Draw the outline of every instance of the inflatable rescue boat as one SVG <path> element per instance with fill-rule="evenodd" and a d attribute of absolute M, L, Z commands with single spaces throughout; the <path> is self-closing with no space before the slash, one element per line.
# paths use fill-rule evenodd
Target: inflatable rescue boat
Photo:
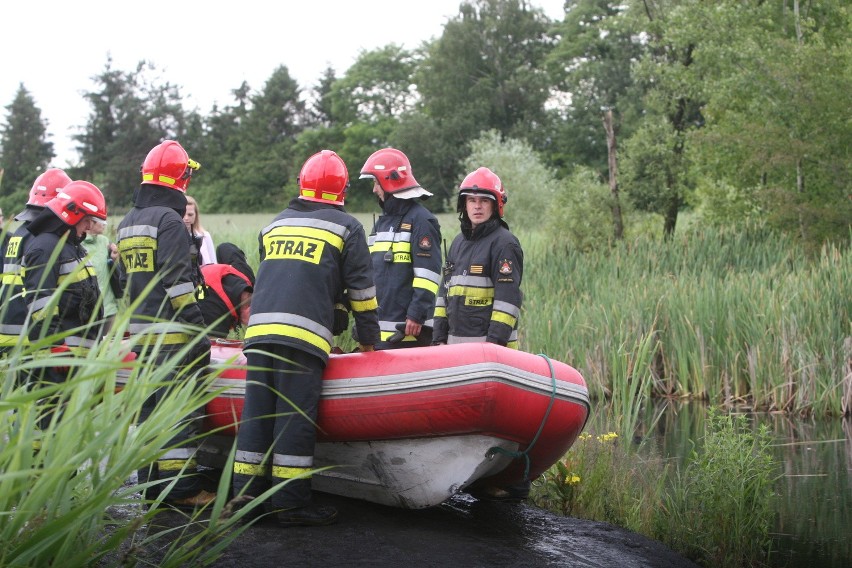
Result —
<path fill-rule="evenodd" d="M 591 410 L 587 387 L 580 373 L 568 365 L 548 358 L 488 343 L 464 344 L 332 355 L 325 371 L 318 413 L 318 436 L 313 466 L 324 469 L 313 474 L 312 485 L 316 490 L 403 508 L 422 508 L 437 505 L 463 489 L 488 486 L 505 487 L 535 478 L 565 455 L 583 429 Z M 213 387 L 221 392 L 207 407 L 207 429 L 218 432 L 202 444 L 201 462 L 223 461 L 230 452 L 244 403 L 246 362 L 241 342 L 213 340 L 211 366 L 218 374 Z"/>

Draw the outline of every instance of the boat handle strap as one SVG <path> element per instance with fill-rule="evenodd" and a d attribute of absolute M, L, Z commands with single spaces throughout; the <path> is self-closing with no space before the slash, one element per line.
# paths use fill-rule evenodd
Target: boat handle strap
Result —
<path fill-rule="evenodd" d="M 556 382 L 555 371 L 550 358 L 544 354 L 537 354 L 544 358 L 548 365 L 550 371 L 551 383 L 551 396 L 546 410 L 537 432 L 532 440 L 525 450 L 521 452 L 515 451 L 510 451 L 496 446 L 489 449 L 487 455 L 491 455 L 498 453 L 510 456 L 514 459 L 523 457 L 525 461 L 524 482 L 528 481 L 530 465 L 529 453 L 535 444 L 543 430 L 555 401 L 556 393 Z"/>

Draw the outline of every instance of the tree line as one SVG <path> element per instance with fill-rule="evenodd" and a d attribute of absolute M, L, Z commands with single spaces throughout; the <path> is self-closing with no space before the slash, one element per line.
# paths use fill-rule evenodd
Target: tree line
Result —
<path fill-rule="evenodd" d="M 844 0 L 765 0 L 760 2 L 680 0 L 567 0 L 562 20 L 553 21 L 527 0 L 463 0 L 440 36 L 412 50 L 393 44 L 362 53 L 340 77 L 331 67 L 321 72 L 315 85 L 300 86 L 282 63 L 258 89 L 244 82 L 233 90 L 231 103 L 202 112 L 184 107 L 180 86 L 154 80 L 156 66 L 144 60 L 131 70 L 115 69 L 110 57 L 84 96 L 91 110 L 75 140 L 79 161 L 67 170 L 72 178 L 90 180 L 102 188 L 113 210 L 128 209 L 139 180 L 138 168 L 148 150 L 164 138 L 178 139 L 203 166 L 192 187 L 206 212 L 278 211 L 296 192 L 298 169 L 307 157 L 322 148 L 335 149 L 348 164 L 354 188 L 347 197 L 348 208 L 358 212 L 375 207 L 368 187 L 357 181 L 357 171 L 370 153 L 383 146 L 401 147 L 411 159 L 418 180 L 437 196 L 427 203 L 435 211 L 452 210 L 457 184 L 472 165 L 488 165 L 500 174 L 509 192 L 508 220 L 539 223 L 545 210 L 557 235 L 583 249 L 631 233 L 650 212 L 665 236 L 674 233 L 680 214 L 689 210 L 705 223 L 734 225 L 758 218 L 812 243 L 848 238 L 852 216 L 850 94 L 852 85 L 852 13 Z M 25 201 L 32 181 L 55 158 L 44 117 L 22 83 L 0 124 L 0 207 L 16 212 Z"/>

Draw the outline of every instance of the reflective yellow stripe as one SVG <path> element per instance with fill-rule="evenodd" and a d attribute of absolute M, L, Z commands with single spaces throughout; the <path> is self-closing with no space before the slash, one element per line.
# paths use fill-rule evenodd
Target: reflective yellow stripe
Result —
<path fill-rule="evenodd" d="M 166 183 L 171 185 L 175 185 L 177 180 L 173 178 L 162 175 L 157 176 L 158 181 Z M 143 182 L 148 182 L 154 180 L 154 174 L 143 174 Z"/>
<path fill-rule="evenodd" d="M 369 300 L 358 301 L 350 299 L 350 304 L 354 312 L 361 312 L 373 310 L 377 310 L 378 306 L 376 298 L 369 299 Z"/>
<path fill-rule="evenodd" d="M 233 470 L 235 474 L 240 474 L 256 476 L 265 476 L 267 468 L 261 464 L 254 464 L 239 462 L 234 462 Z"/>
<path fill-rule="evenodd" d="M 23 286 L 23 278 L 18 274 L 11 273 L 3 274 L 2 281 L 3 286 Z"/>
<path fill-rule="evenodd" d="M 392 243 L 389 241 L 381 241 L 375 243 L 369 247 L 370 254 L 377 252 L 385 252 L 391 249 Z"/>
<path fill-rule="evenodd" d="M 416 277 L 413 279 L 412 286 L 415 288 L 420 288 L 436 294 L 439 288 L 438 284 L 430 280 L 423 278 Z"/>
<path fill-rule="evenodd" d="M 517 349 L 515 350 L 519 349 L 519 342 L 517 341 L 511 341 L 507 343 L 507 346 L 508 348 Z"/>
<path fill-rule="evenodd" d="M 196 297 L 194 291 L 193 292 L 181 295 L 171 299 L 171 305 L 175 310 L 179 310 L 189 305 L 196 303 Z"/>
<path fill-rule="evenodd" d="M 396 254 L 402 254 L 406 253 L 410 256 L 411 246 L 410 242 L 402 241 L 395 242 L 387 241 L 378 241 L 369 247 L 370 253 L 385 252 L 392 250 Z"/>
<path fill-rule="evenodd" d="M 276 335 L 296 338 L 312 345 L 328 353 L 331 349 L 331 344 L 326 340 L 320 336 L 305 329 L 287 324 L 260 324 L 251 326 L 246 330 L 245 339 L 249 339 L 255 337 L 270 335 Z"/>
<path fill-rule="evenodd" d="M 382 341 L 386 341 L 397 332 L 383 331 L 379 334 Z M 410 335 L 406 335 L 401 341 L 417 341 L 416 337 Z"/>
<path fill-rule="evenodd" d="M 328 243 L 342 252 L 344 243 L 343 237 L 331 231 L 303 226 L 289 226 L 285 225 L 276 227 L 262 236 L 265 244 L 269 240 L 280 237 L 307 238 L 321 240 Z"/>
<path fill-rule="evenodd" d="M 59 312 L 58 307 L 54 307 L 54 308 L 48 311 L 44 309 L 40 309 L 33 312 L 31 316 L 34 322 L 38 322 L 43 320 L 49 315 L 54 317 L 58 316 Z"/>
<path fill-rule="evenodd" d="M 58 285 L 62 285 L 63 282 L 68 279 L 73 283 L 84 281 L 90 278 L 96 278 L 96 274 L 92 266 L 79 263 L 77 269 L 70 273 L 59 276 L 57 280 Z"/>
<path fill-rule="evenodd" d="M 182 470 L 185 466 L 189 469 L 195 469 L 197 465 L 197 460 L 191 459 L 189 460 L 158 460 L 157 464 L 159 471 L 177 471 Z"/>
<path fill-rule="evenodd" d="M 19 336 L 0 334 L 0 347 L 9 347 L 17 345 L 19 341 Z M 29 345 L 29 341 L 27 336 L 23 336 L 20 340 L 20 344 L 23 346 L 25 345 Z"/>
<path fill-rule="evenodd" d="M 189 343 L 192 339 L 190 335 L 182 333 L 167 333 L 156 335 L 146 334 L 140 338 L 139 343 L 141 345 L 153 345 L 157 344 L 166 345 L 172 345 Z"/>
<path fill-rule="evenodd" d="M 310 468 L 289 467 L 283 466 L 272 466 L 272 475 L 274 478 L 285 479 L 291 479 L 299 477 L 304 478 L 311 478 Z"/>
<path fill-rule="evenodd" d="M 444 307 L 437 307 L 436 305 L 434 312 L 434 317 L 437 318 L 446 318 L 446 308 Z"/>
<path fill-rule="evenodd" d="M 126 237 L 122 237 L 119 244 L 119 248 L 123 252 L 131 249 L 138 248 L 156 250 L 158 249 L 158 241 L 154 238 L 150 236 L 130 236 Z"/>
<path fill-rule="evenodd" d="M 323 192 L 321 195 L 321 199 L 328 201 L 334 201 L 332 202 L 340 201 L 340 194 L 327 193 Z M 301 195 L 307 197 L 316 197 L 316 191 L 307 189 L 301 189 Z"/>
<path fill-rule="evenodd" d="M 493 298 L 494 292 L 493 288 L 482 288 L 466 286 L 451 286 L 448 292 L 449 296 L 465 296 L 479 298 Z"/>
<path fill-rule="evenodd" d="M 514 328 L 517 321 L 517 318 L 503 312 L 493 311 L 491 316 L 491 320 L 498 322 L 503 323 L 512 328 Z"/>

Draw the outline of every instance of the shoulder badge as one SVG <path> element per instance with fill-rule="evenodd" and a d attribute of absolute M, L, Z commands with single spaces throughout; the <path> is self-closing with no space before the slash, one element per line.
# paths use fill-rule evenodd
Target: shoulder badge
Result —
<path fill-rule="evenodd" d="M 431 249 L 432 243 L 430 238 L 427 234 L 427 236 L 423 236 L 420 240 L 418 244 L 419 248 L 426 250 L 427 250 Z"/>
<path fill-rule="evenodd" d="M 471 265 L 470 268 L 470 274 L 482 274 L 483 272 L 483 266 L 481 265 Z"/>
<path fill-rule="evenodd" d="M 508 275 L 513 272 L 512 261 L 506 259 L 500 260 L 499 273 L 503 275 Z"/>

